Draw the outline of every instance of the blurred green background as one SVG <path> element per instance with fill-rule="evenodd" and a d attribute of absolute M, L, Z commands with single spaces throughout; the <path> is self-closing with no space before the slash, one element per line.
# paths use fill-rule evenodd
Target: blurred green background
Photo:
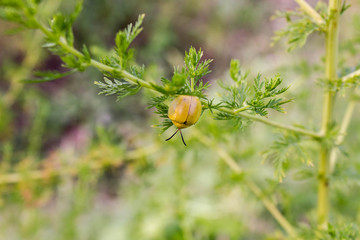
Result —
<path fill-rule="evenodd" d="M 274 176 L 272 164 L 262 160 L 261 153 L 267 149 L 280 133 L 257 123 L 252 124 L 243 131 L 234 130 L 233 122 L 215 121 L 207 111 L 195 126 L 183 131 L 189 146 L 184 147 L 179 136 L 168 142 L 163 141 L 173 132 L 173 128 L 162 135 L 153 126 L 160 121 L 146 105 L 153 94 L 146 90 L 115 103 L 115 97 L 97 96 L 99 90 L 92 82 L 102 80 L 102 75 L 95 69 L 43 84 L 23 85 L 18 81 L 31 77 L 34 70 L 62 70 L 60 59 L 42 49 L 42 36 L 40 32 L 25 31 L 13 33 L 14 25 L 4 21 L 0 21 L 0 225 L 0 239 L 40 239 L 163 240 L 187 240 L 280 239 L 282 230 L 257 198 L 248 190 L 244 177 L 255 181 L 293 224 L 306 228 L 314 223 L 316 202 L 316 181 L 313 168 L 301 162 L 289 162 L 287 178 L 280 184 Z M 96 58 L 106 55 L 113 46 L 116 32 L 137 19 L 138 14 L 145 13 L 144 30 L 134 42 L 137 62 L 146 66 L 148 80 L 159 81 L 162 76 L 171 76 L 174 66 L 181 66 L 184 52 L 192 46 L 204 50 L 204 57 L 215 59 L 211 65 L 212 72 L 205 80 L 212 84 L 208 96 L 216 98 L 221 90 L 215 81 L 228 81 L 228 67 L 232 57 L 240 60 L 244 70 L 251 69 L 254 77 L 259 72 L 269 77 L 279 72 L 290 89 L 286 96 L 296 100 L 286 106 L 287 115 L 270 112 L 270 118 L 282 122 L 302 124 L 315 129 L 319 126 L 322 90 L 316 81 L 323 73 L 324 38 L 320 35 L 311 36 L 303 49 L 288 53 L 284 41 L 270 48 L 272 34 L 286 25 L 283 19 L 270 20 L 277 10 L 295 9 L 297 5 L 291 0 L 161 0 L 155 1 L 85 0 L 83 10 L 74 25 L 75 43 L 79 48 L 85 43 Z M 358 147 L 359 115 L 356 113 L 346 144 L 346 155 L 341 155 L 332 187 L 332 221 L 360 223 L 359 190 L 360 151 Z M 341 21 L 341 67 L 357 66 L 359 60 L 360 18 L 354 14 L 360 10 L 360 1 L 353 1 L 353 5 Z M 73 6 L 73 1 L 47 0 L 42 14 L 45 20 L 55 11 L 70 12 Z M 233 158 L 246 173 L 238 177 L 223 163 L 222 158 Z M 347 97 L 339 96 L 337 117 L 341 119 Z M 317 163 L 316 146 L 309 144 L 309 158 Z M 314 6 L 317 1 L 307 1 Z"/>

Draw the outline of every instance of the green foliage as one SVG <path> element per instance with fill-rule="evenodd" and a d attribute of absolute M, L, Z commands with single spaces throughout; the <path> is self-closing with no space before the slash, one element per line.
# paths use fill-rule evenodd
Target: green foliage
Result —
<path fill-rule="evenodd" d="M 327 79 L 321 78 L 319 78 L 317 82 L 319 86 L 320 86 L 324 89 L 325 89 L 334 93 L 338 92 L 344 95 L 345 90 L 348 89 L 355 89 L 359 87 L 360 85 L 360 76 L 356 75 L 354 76 L 346 79 L 346 81 L 345 81 L 341 78 L 336 79 L 331 81 Z M 356 70 L 355 68 L 351 68 L 349 69 L 343 69 L 344 74 L 343 77 L 347 74 L 345 73 L 350 73 Z"/>
<path fill-rule="evenodd" d="M 36 28 L 38 27 L 36 20 L 33 19 L 33 17 L 36 13 L 37 6 L 38 2 L 29 0 L 28 1 L 14 0 L 5 0 L 0 3 L 0 18 L 2 19 L 20 24 L 23 28 L 31 28 L 29 29 Z"/>
<path fill-rule="evenodd" d="M 237 60 L 232 60 L 230 64 L 230 71 L 229 69 L 231 79 L 233 80 L 233 84 L 229 86 L 226 85 L 219 82 L 219 84 L 226 92 L 223 97 L 222 101 L 222 105 L 230 109 L 237 109 L 243 107 L 250 93 L 250 90 L 248 86 L 246 81 L 249 74 L 249 72 L 247 72 L 243 74 L 241 71 L 240 66 L 240 62 Z"/>
<path fill-rule="evenodd" d="M 302 137 L 297 134 L 293 134 L 285 133 L 278 138 L 270 147 L 269 149 L 263 152 L 263 157 L 274 165 L 275 171 L 275 175 L 281 183 L 286 174 L 285 173 L 289 166 L 289 161 L 301 161 L 306 163 L 311 166 L 313 165 L 312 161 L 308 155 L 306 146 L 304 148 L 304 141 Z"/>
<path fill-rule="evenodd" d="M 260 75 L 255 79 L 254 90 L 254 96 L 249 99 L 248 95 L 250 91 L 245 81 L 247 74 L 243 76 L 240 71 L 240 64 L 232 60 L 230 72 L 232 78 L 235 84 L 230 87 L 223 87 L 229 93 L 224 95 L 223 103 L 213 104 L 213 100 L 207 100 L 204 91 L 209 87 L 209 83 L 204 83 L 202 79 L 206 74 L 210 73 L 209 66 L 212 60 L 202 60 L 203 52 L 192 47 L 185 54 L 183 67 L 174 68 L 174 72 L 171 79 L 161 78 L 162 86 L 155 83 L 148 83 L 142 80 L 144 71 L 144 67 L 139 67 L 133 63 L 133 50 L 129 48 L 133 40 L 139 35 L 142 30 L 141 25 L 145 16 L 141 14 L 135 24 L 129 24 L 127 28 L 118 32 L 115 39 L 115 49 L 116 55 L 104 57 L 99 64 L 90 58 L 92 57 L 84 44 L 82 52 L 74 49 L 74 39 L 72 31 L 72 24 L 81 9 L 81 2 L 78 2 L 73 13 L 69 17 L 59 13 L 55 15 L 50 23 L 50 32 L 41 23 L 37 22 L 37 27 L 44 31 L 48 37 L 44 46 L 55 54 L 60 56 L 63 62 L 65 67 L 83 72 L 88 66 L 93 65 L 102 69 L 105 76 L 104 82 L 94 81 L 102 90 L 100 94 L 110 95 L 114 94 L 118 96 L 117 100 L 129 95 L 136 94 L 143 85 L 150 88 L 166 96 L 163 100 L 167 99 L 171 96 L 180 95 L 194 95 L 206 100 L 211 104 L 207 106 L 211 110 L 215 109 L 220 110 L 222 106 L 235 111 L 240 111 L 246 101 L 246 109 L 262 116 L 267 116 L 267 109 L 273 109 L 277 111 L 284 112 L 281 106 L 290 101 L 275 97 L 287 90 L 287 88 L 277 89 L 283 80 L 278 76 L 270 79 L 260 80 Z M 169 120 L 167 118 L 165 103 L 160 98 L 154 100 L 157 109 L 156 113 L 165 119 L 165 123 L 161 124 L 163 132 L 169 127 Z M 236 125 L 242 126 L 247 120 L 235 115 L 220 111 L 215 119 L 235 119 Z M 61 76 L 60 74 L 54 74 L 44 73 L 44 78 L 38 80 L 34 78 L 31 82 L 49 81 Z M 36 21 L 35 17 L 31 18 Z"/>
<path fill-rule="evenodd" d="M 304 46 L 306 42 L 309 35 L 315 32 L 325 32 L 325 25 L 319 25 L 309 16 L 304 12 L 299 9 L 298 11 L 289 10 L 285 12 L 277 11 L 273 18 L 283 18 L 286 20 L 287 24 L 286 28 L 282 30 L 276 32 L 272 40 L 273 45 L 283 38 L 288 38 L 287 43 L 289 46 L 287 50 L 290 52 L 297 48 L 300 48 Z M 318 8 L 323 7 L 320 4 Z M 323 16 L 326 14 L 322 14 Z"/>
<path fill-rule="evenodd" d="M 154 96 L 149 104 L 148 108 L 152 108 L 155 107 L 156 109 L 155 113 L 162 119 L 162 123 L 158 124 L 154 126 L 160 129 L 160 133 L 162 133 L 164 132 L 173 125 L 172 121 L 168 118 L 168 110 L 169 106 L 166 104 L 165 103 L 168 99 L 169 97 L 164 95 L 163 96 L 155 97 Z"/>
<path fill-rule="evenodd" d="M 356 239 L 358 234 L 357 226 L 351 223 L 356 214 L 342 213 L 347 223 L 330 225 L 325 231 L 312 226 L 301 232 L 298 221 L 308 221 L 315 201 L 308 192 L 317 181 L 316 168 L 301 166 L 297 169 L 291 164 L 302 162 L 312 165 L 308 143 L 326 149 L 336 149 L 335 141 L 339 135 L 338 127 L 334 125 L 328 126 L 325 135 L 300 127 L 278 123 L 267 119 L 269 109 L 284 113 L 283 105 L 291 101 L 279 96 L 287 91 L 289 87 L 281 87 L 282 79 L 279 74 L 269 79 L 258 74 L 250 84 L 248 72 L 242 73 L 239 61 L 231 60 L 229 72 L 232 84 L 219 83 L 223 90 L 218 100 L 207 98 L 206 91 L 210 85 L 202 80 L 210 71 L 211 60 L 203 60 L 203 52 L 192 47 L 185 54 L 183 67 L 175 67 L 171 78 L 161 78 L 160 83 L 144 79 L 144 66 L 136 65 L 134 51 L 131 47 L 134 40 L 141 32 L 144 15 L 140 15 L 137 21 L 115 35 L 115 50 L 99 62 L 95 60 L 86 45 L 77 51 L 72 29 L 75 20 L 82 10 L 83 1 L 77 1 L 73 12 L 68 15 L 56 13 L 46 25 L 42 23 L 38 14 L 40 1 L 3 0 L 0 4 L 0 18 L 20 24 L 21 29 L 34 28 L 46 34 L 44 47 L 60 57 L 68 71 L 64 73 L 56 72 L 34 72 L 36 78 L 23 81 L 27 83 L 41 83 L 64 77 L 92 66 L 104 73 L 103 82 L 94 81 L 100 89 L 100 94 L 117 95 L 117 100 L 138 93 L 142 86 L 158 93 L 147 105 L 164 121 L 156 126 L 163 132 L 173 125 L 167 115 L 169 102 L 178 95 L 192 95 L 201 98 L 203 109 L 209 109 L 216 119 L 233 121 L 236 128 L 244 128 L 251 119 L 286 130 L 264 153 L 264 157 L 273 163 L 276 177 L 281 181 L 289 169 L 295 170 L 295 180 L 312 179 L 304 186 L 296 185 L 291 181 L 275 188 L 273 184 L 262 193 L 256 186 L 251 188 L 260 201 L 249 200 L 236 184 L 248 187 L 244 176 L 262 183 L 272 182 L 272 168 L 259 168 L 256 160 L 260 145 L 268 145 L 271 138 L 265 134 L 227 134 L 218 122 L 209 126 L 210 118 L 202 124 L 202 130 L 213 133 L 213 139 L 203 141 L 214 141 L 202 150 L 197 142 L 202 137 L 194 135 L 192 148 L 189 152 L 155 140 L 153 136 L 142 131 L 137 136 L 124 134 L 124 139 L 113 140 L 115 128 L 93 145 L 89 153 L 59 159 L 62 153 L 44 153 L 51 156 L 40 164 L 34 163 L 40 155 L 43 136 L 48 130 L 46 121 L 51 108 L 46 104 L 36 108 L 29 108 L 29 102 L 34 103 L 30 94 L 13 108 L 23 108 L 32 115 L 32 125 L 28 128 L 26 147 L 19 145 L 16 137 L 0 146 L 1 158 L 0 170 L 5 169 L 2 181 L 20 181 L 18 189 L 13 188 L 14 197 L 4 191 L 5 196 L 0 203 L 8 203 L 15 198 L 21 205 L 30 204 L 41 206 L 41 202 L 62 202 L 61 191 L 68 191 L 65 209 L 58 209 L 60 217 L 55 216 L 52 220 L 60 223 L 58 239 L 97 239 L 103 237 L 91 234 L 97 230 L 90 227 L 108 225 L 80 221 L 83 213 L 93 210 L 92 193 L 96 192 L 97 182 L 118 180 L 119 176 L 113 177 L 114 172 L 121 175 L 121 182 L 125 183 L 119 198 L 125 203 L 126 214 L 120 214 L 122 223 L 115 219 L 116 239 L 122 234 L 125 239 L 218 239 L 222 238 L 237 239 L 242 238 L 257 239 L 276 229 L 277 225 L 263 216 L 262 208 L 267 208 L 281 224 L 278 217 L 291 215 L 291 223 L 302 239 Z M 325 11 L 320 12 L 325 22 L 321 27 L 302 11 L 294 12 L 289 11 L 277 15 L 288 19 L 288 28 L 278 33 L 274 40 L 288 36 L 289 51 L 304 45 L 309 35 L 316 31 L 323 32 L 328 20 Z M 352 163 L 342 169 L 338 166 L 329 178 L 331 185 L 337 188 L 351 185 L 356 191 L 359 186 L 358 167 Z M 0 140 L 9 138 L 13 134 L 12 129 L 24 124 L 21 117 L 4 114 L 12 109 L 0 101 L 1 120 L 0 125 Z M 359 77 L 355 76 L 345 82 L 340 79 L 322 82 L 326 91 L 337 92 L 346 88 L 359 87 Z M 41 239 L 35 233 L 40 230 L 27 230 L 40 226 L 36 216 L 30 220 L 30 227 L 21 225 L 26 219 L 26 212 L 15 215 L 23 217 L 17 224 L 21 237 L 29 236 L 33 239 Z M 281 209 L 289 202 L 296 206 L 309 206 L 309 209 L 296 210 L 287 215 L 290 209 Z M 266 232 L 247 235 L 259 223 L 264 223 Z M 301 199 L 292 200 L 290 196 L 296 190 L 296 194 L 306 193 L 308 205 Z M 141 147 L 144 142 L 151 142 L 150 149 L 162 149 L 154 155 Z M 226 164 L 217 164 L 218 158 L 224 160 L 236 173 L 235 177 L 229 176 L 229 168 L 223 169 Z M 25 158 L 16 168 L 6 168 L 11 160 Z M 54 199 L 49 199 L 54 194 L 46 192 L 57 188 L 59 182 L 60 194 Z M 340 70 L 339 76 L 343 76 L 355 70 L 359 66 Z M 276 231 L 277 239 L 284 239 L 284 233 Z M 340 10 L 342 14 L 349 6 L 345 2 Z M 41 223 L 49 227 L 48 218 L 43 218 Z M 56 175 L 56 183 L 45 184 Z M 6 221 L 0 221 L 1 229 L 6 229 Z M 239 154 L 239 148 L 246 149 L 246 155 Z M 69 161 L 68 168 L 63 168 L 62 161 Z M 17 149 L 27 149 L 17 157 Z M 81 164 L 74 166 L 72 163 L 82 158 Z M 105 165 L 108 171 L 99 178 Z M 269 198 L 265 198 L 270 192 L 275 194 Z M 246 226 L 249 216 L 253 220 Z M 129 109 L 130 104 L 125 104 L 125 108 Z M 105 110 L 105 106 L 95 110 Z M 357 202 L 346 198 L 347 202 Z M 123 158 L 128 161 L 123 165 Z M 38 184 L 34 179 L 41 179 Z M 69 198 L 74 193 L 75 199 Z"/>
<path fill-rule="evenodd" d="M 328 226 L 327 230 L 320 230 L 315 227 L 311 229 L 302 229 L 300 236 L 304 239 L 325 240 L 354 240 L 358 239 L 359 233 L 359 229 L 356 223 L 347 223 L 339 222 L 341 223 L 332 224 L 328 224 Z"/>
<path fill-rule="evenodd" d="M 250 72 L 242 73 L 240 68 L 240 64 L 238 60 L 232 60 L 230 66 L 230 76 L 233 82 L 230 86 L 220 83 L 219 84 L 226 92 L 222 94 L 222 98 L 220 103 L 216 105 L 210 104 L 209 109 L 219 109 L 224 107 L 233 111 L 233 115 L 227 112 L 220 112 L 216 114 L 216 119 L 221 120 L 235 120 L 235 125 L 241 128 L 248 120 L 236 114 L 240 112 L 246 111 L 263 116 L 268 116 L 268 109 L 272 109 L 284 113 L 283 105 L 292 101 L 277 97 L 289 89 L 288 87 L 282 88 L 280 86 L 282 82 L 281 76 L 277 75 L 273 78 L 261 80 L 261 75 L 259 74 L 255 77 L 252 89 L 248 86 L 247 79 Z"/>
<path fill-rule="evenodd" d="M 350 8 L 351 6 L 352 5 L 346 2 L 348 1 L 344 0 L 341 7 L 340 13 L 341 15 L 345 13 L 344 12 Z"/>
<path fill-rule="evenodd" d="M 133 64 L 133 57 L 134 51 L 129 47 L 136 37 L 141 33 L 142 29 L 141 25 L 145 16 L 144 14 L 138 16 L 138 19 L 133 26 L 132 22 L 125 29 L 118 32 L 115 39 L 116 51 L 116 56 L 105 57 L 100 61 L 104 64 L 118 70 L 124 69 L 133 75 L 139 78 L 143 78 L 144 72 L 144 67 L 139 67 Z M 99 94 L 111 95 L 116 94 L 118 101 L 124 97 L 130 95 L 136 94 L 140 89 L 142 85 L 123 80 L 124 78 L 122 74 L 116 71 L 110 72 L 104 72 L 104 82 L 95 81 L 95 84 L 99 86 L 99 88 L 103 89 Z"/>
<path fill-rule="evenodd" d="M 22 83 L 39 83 L 46 82 L 62 78 L 70 75 L 76 71 L 75 69 L 69 71 L 61 73 L 60 72 L 52 71 L 35 72 L 34 75 L 38 78 L 26 79 L 22 80 Z"/>
<path fill-rule="evenodd" d="M 177 95 L 192 95 L 197 96 L 201 98 L 205 98 L 205 94 L 202 92 L 209 87 L 209 84 L 203 82 L 202 78 L 206 75 L 210 73 L 209 66 L 212 61 L 211 59 L 201 60 L 204 52 L 200 49 L 197 51 L 194 47 L 190 47 L 189 51 L 185 53 L 184 62 L 184 66 L 182 68 L 176 67 L 174 69 L 173 75 L 171 79 L 167 79 L 163 77 L 161 80 L 163 86 L 154 86 L 156 90 L 164 94 Z"/>
<path fill-rule="evenodd" d="M 117 56 L 119 57 L 119 66 L 123 69 L 127 69 L 129 63 L 133 58 L 133 49 L 129 49 L 130 44 L 134 41 L 134 40 L 141 32 L 143 28 L 141 27 L 145 14 L 140 14 L 134 26 L 133 26 L 131 22 L 125 29 L 118 32 L 115 39 L 116 49 Z"/>
<path fill-rule="evenodd" d="M 360 177 L 359 170 L 355 167 L 353 166 L 355 165 L 353 161 L 345 154 L 343 154 L 343 158 L 346 160 L 338 163 L 331 177 L 333 187 L 342 191 L 342 193 L 346 193 L 350 192 L 355 188 L 360 187 Z"/>
<path fill-rule="evenodd" d="M 201 90 L 196 90 L 196 86 L 197 86 L 199 82 L 201 88 L 203 85 L 201 81 L 201 78 L 209 73 L 210 73 L 209 66 L 209 65 L 212 61 L 212 59 L 208 59 L 201 62 L 201 59 L 203 55 L 203 53 L 201 49 L 197 52 L 195 48 L 191 47 L 188 52 L 185 52 L 185 56 L 184 61 L 188 75 L 190 79 L 187 83 L 191 90 L 197 92 L 195 91 L 201 92 Z"/>
<path fill-rule="evenodd" d="M 273 78 L 267 79 L 266 77 L 264 81 L 261 81 L 261 75 L 258 75 L 254 80 L 254 84 L 253 88 L 255 93 L 253 99 L 247 101 L 247 103 L 253 111 L 262 116 L 267 116 L 267 109 L 272 109 L 282 113 L 284 113 L 284 108 L 283 110 L 282 105 L 292 101 L 293 100 L 285 100 L 281 98 L 275 98 L 279 95 L 287 91 L 289 87 L 282 88 L 278 89 L 278 88 L 282 82 L 281 76 L 277 75 Z"/>
<path fill-rule="evenodd" d="M 105 77 L 104 78 L 104 82 L 97 82 L 96 80 L 95 84 L 102 90 L 99 94 L 105 94 L 106 96 L 116 94 L 117 96 L 117 101 L 118 101 L 127 96 L 136 94 L 140 89 L 142 87 L 139 85 L 132 84 L 128 82 L 115 79 L 111 80 L 109 78 Z"/>

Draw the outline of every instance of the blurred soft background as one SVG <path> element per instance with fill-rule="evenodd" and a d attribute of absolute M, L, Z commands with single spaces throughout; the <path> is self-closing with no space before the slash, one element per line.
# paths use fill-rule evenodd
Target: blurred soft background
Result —
<path fill-rule="evenodd" d="M 23 85 L 17 81 L 32 77 L 33 69 L 43 70 L 62 69 L 60 59 L 42 49 L 42 36 L 40 32 L 25 31 L 13 33 L 14 25 L 0 20 L 0 239 L 109 240 L 187 240 L 278 239 L 282 230 L 255 195 L 249 190 L 243 178 L 235 175 L 221 159 L 228 158 L 235 160 L 243 168 L 245 177 L 255 181 L 291 222 L 304 227 L 311 225 L 315 217 L 316 185 L 312 174 L 313 168 L 300 162 L 288 162 L 292 169 L 281 184 L 275 179 L 271 163 L 262 161 L 262 154 L 280 133 L 255 122 L 243 131 L 234 130 L 233 123 L 213 120 L 207 111 L 196 125 L 183 131 L 189 146 L 184 147 L 179 136 L 168 142 L 163 141 L 175 130 L 171 129 L 162 135 L 153 126 L 160 121 L 146 105 L 153 94 L 146 90 L 117 102 L 115 97 L 98 96 L 99 89 L 93 83 L 102 79 L 101 73 L 92 68 L 82 73 L 43 84 Z M 286 106 L 287 115 L 270 112 L 270 118 L 289 123 L 297 123 L 316 129 L 319 125 L 322 91 L 316 81 L 323 72 L 322 60 L 324 52 L 323 35 L 312 35 L 303 49 L 288 53 L 285 41 L 270 47 L 273 33 L 286 25 L 283 19 L 270 20 L 276 11 L 297 8 L 296 3 L 286 0 L 134 0 L 130 1 L 112 0 L 85 0 L 83 10 L 74 25 L 75 43 L 80 48 L 84 42 L 96 58 L 106 55 L 113 46 L 116 32 L 137 19 L 138 14 L 145 13 L 144 29 L 133 45 L 136 49 L 137 62 L 146 66 L 148 80 L 158 81 L 163 76 L 170 76 L 174 66 L 181 66 L 184 53 L 191 46 L 203 49 L 205 58 L 215 59 L 211 65 L 212 73 L 205 79 L 213 85 L 208 95 L 215 98 L 220 90 L 215 81 L 228 81 L 228 65 L 232 58 L 240 59 L 244 70 L 250 69 L 252 78 L 259 72 L 268 77 L 280 72 L 290 89 L 286 96 L 296 100 Z M 332 218 L 360 223 L 360 210 L 358 201 L 359 182 L 351 180 L 338 182 L 333 180 Z M 352 6 L 342 20 L 341 39 L 341 66 L 355 66 L 359 60 L 360 18 L 353 15 L 360 10 L 360 1 L 352 1 Z M 350 134 L 347 142 L 346 155 L 342 155 L 339 162 L 340 170 L 355 175 L 360 171 L 358 140 L 357 134 Z M 44 19 L 57 11 L 67 12 L 73 8 L 73 1 L 44 0 Z M 359 115 L 355 115 L 351 132 L 360 132 Z M 341 119 L 344 97 L 340 96 L 338 115 Z M 308 146 L 314 150 L 308 156 L 316 163 L 316 146 Z M 307 1 L 315 7 L 316 1 Z"/>

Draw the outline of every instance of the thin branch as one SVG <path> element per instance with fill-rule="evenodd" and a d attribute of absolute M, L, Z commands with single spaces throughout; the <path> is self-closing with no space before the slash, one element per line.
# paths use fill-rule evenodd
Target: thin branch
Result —
<path fill-rule="evenodd" d="M 243 107 L 242 107 L 234 110 L 234 113 L 237 113 L 242 112 L 250 108 L 250 106 L 248 105 Z"/>
<path fill-rule="evenodd" d="M 288 125 L 280 123 L 261 117 L 255 115 L 251 115 L 243 112 L 237 112 L 233 110 L 226 108 L 218 108 L 220 109 L 215 109 L 217 110 L 234 115 L 237 115 L 254 121 L 263 123 L 270 126 L 280 129 L 309 136 L 316 139 L 320 139 L 324 136 L 315 132 L 311 131 L 301 128 Z"/>
<path fill-rule="evenodd" d="M 310 16 L 318 25 L 322 25 L 326 22 L 324 20 L 317 11 L 313 8 L 304 0 L 293 0 L 298 3 L 298 4 L 306 14 Z"/>
<path fill-rule="evenodd" d="M 135 76 L 124 70 L 118 68 L 114 68 L 97 61 L 91 58 L 90 65 L 104 71 L 111 73 L 117 73 L 124 77 L 126 81 L 132 82 L 130 83 L 138 84 L 143 87 L 149 88 L 155 90 L 151 84 Z M 67 43 L 65 38 L 61 38 L 55 43 L 57 44 L 65 50 L 70 53 L 77 57 L 82 58 L 85 56 L 79 51 L 71 46 Z M 43 33 L 49 37 L 51 37 L 53 33 L 49 30 L 43 25 L 39 23 L 39 27 L 43 32 Z"/>
<path fill-rule="evenodd" d="M 339 145 L 343 142 L 346 135 L 347 134 L 347 130 L 349 126 L 353 113 L 355 108 L 356 102 L 355 100 L 351 100 L 348 104 L 344 117 L 340 126 L 339 134 L 335 142 L 336 145 Z M 333 172 L 335 167 L 338 154 L 337 150 L 335 149 L 336 148 L 332 149 L 330 156 L 330 173 Z"/>
<path fill-rule="evenodd" d="M 271 201 L 264 195 L 259 187 L 251 180 L 245 179 L 246 184 L 253 193 L 261 200 L 265 207 L 284 230 L 291 236 L 296 236 L 296 232 L 294 228 Z M 233 158 L 222 148 L 217 144 L 213 142 L 207 137 L 198 131 L 197 132 L 198 138 L 201 142 L 209 147 L 214 150 L 236 174 L 240 174 L 244 172 L 243 171 Z"/>
<path fill-rule="evenodd" d="M 239 174 L 243 173 L 243 170 L 241 168 L 231 156 L 222 148 L 217 145 L 219 144 L 214 144 L 211 140 L 200 132 L 196 130 L 195 130 L 200 141 L 204 144 L 210 147 L 216 151 L 216 152 L 226 163 L 235 173 Z"/>
<path fill-rule="evenodd" d="M 355 71 L 349 74 L 348 74 L 341 78 L 342 81 L 345 82 L 346 82 L 355 77 L 360 77 L 360 69 L 359 69 Z"/>

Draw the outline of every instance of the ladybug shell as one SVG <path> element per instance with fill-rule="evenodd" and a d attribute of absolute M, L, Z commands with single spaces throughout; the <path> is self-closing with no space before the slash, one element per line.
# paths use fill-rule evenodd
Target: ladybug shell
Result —
<path fill-rule="evenodd" d="M 168 112 L 168 116 L 169 118 L 178 129 L 186 128 L 196 123 L 200 117 L 202 109 L 201 103 L 198 97 L 194 96 L 180 95 L 173 100 L 169 108 Z"/>

